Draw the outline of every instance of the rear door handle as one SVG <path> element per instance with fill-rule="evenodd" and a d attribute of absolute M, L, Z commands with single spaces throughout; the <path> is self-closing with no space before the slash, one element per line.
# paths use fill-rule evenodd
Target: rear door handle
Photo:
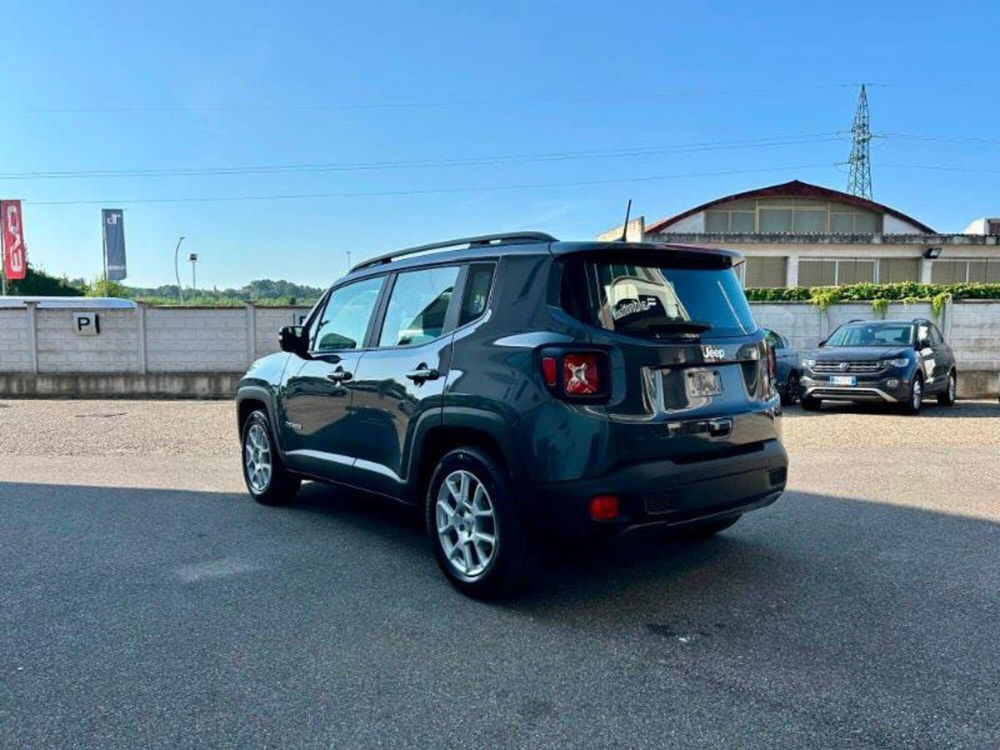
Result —
<path fill-rule="evenodd" d="M 337 370 L 326 374 L 326 378 L 336 383 L 339 383 L 351 380 L 353 376 L 350 372 L 346 371 L 339 367 Z"/>
<path fill-rule="evenodd" d="M 432 368 L 428 368 L 426 364 L 422 363 L 416 369 L 406 374 L 406 377 L 418 384 L 431 380 L 435 380 L 441 377 L 438 370 Z"/>

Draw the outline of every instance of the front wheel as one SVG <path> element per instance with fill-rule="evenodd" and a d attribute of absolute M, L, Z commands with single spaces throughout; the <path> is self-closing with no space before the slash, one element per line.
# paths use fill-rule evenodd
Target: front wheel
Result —
<path fill-rule="evenodd" d="M 256 502 L 266 505 L 282 505 L 293 501 L 301 483 L 299 478 L 287 471 L 277 450 L 266 413 L 261 410 L 255 410 L 245 421 L 242 432 L 243 476 L 249 492 Z"/>
<path fill-rule="evenodd" d="M 946 406 L 953 406 L 957 397 L 957 378 L 956 373 L 953 371 L 949 373 L 947 388 L 942 393 L 938 395 L 938 404 Z"/>
<path fill-rule="evenodd" d="M 914 415 L 918 414 L 922 406 L 924 389 L 923 379 L 921 375 L 916 374 L 911 382 L 908 396 L 906 401 L 902 406 L 902 410 L 904 414 Z"/>
<path fill-rule="evenodd" d="M 795 404 L 799 397 L 800 378 L 797 372 L 790 372 L 787 378 L 785 386 L 781 395 L 781 403 L 786 406 Z"/>
<path fill-rule="evenodd" d="M 803 396 L 800 400 L 800 404 L 803 410 L 808 411 L 818 411 L 821 406 L 821 399 L 815 398 L 816 397 Z"/>
<path fill-rule="evenodd" d="M 429 484 L 426 502 L 426 523 L 438 565 L 453 586 L 470 597 L 486 599 L 499 597 L 512 591 L 525 579 L 531 566 L 531 545 L 516 507 L 507 474 L 489 454 L 477 448 L 467 447 L 449 451 L 440 459 Z"/>

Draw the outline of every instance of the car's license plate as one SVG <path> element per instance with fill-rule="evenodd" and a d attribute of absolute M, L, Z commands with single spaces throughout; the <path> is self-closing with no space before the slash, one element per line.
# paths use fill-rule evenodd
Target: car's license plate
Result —
<path fill-rule="evenodd" d="M 832 385 L 851 386 L 856 385 L 856 376 L 831 376 L 830 381 Z"/>
<path fill-rule="evenodd" d="M 720 376 L 717 370 L 689 370 L 687 374 L 686 386 L 688 395 L 692 397 L 700 398 L 717 395 L 722 393 L 722 385 Z"/>

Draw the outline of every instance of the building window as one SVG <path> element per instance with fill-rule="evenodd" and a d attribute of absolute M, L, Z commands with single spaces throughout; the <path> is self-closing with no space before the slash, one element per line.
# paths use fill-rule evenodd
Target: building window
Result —
<path fill-rule="evenodd" d="M 848 205 L 814 200 L 769 198 L 756 200 L 733 201 L 705 211 L 705 233 L 783 233 L 816 234 L 834 233 L 838 234 L 877 233 L 880 229 L 881 220 L 878 214 Z"/>
<path fill-rule="evenodd" d="M 820 286 L 834 286 L 878 281 L 878 261 L 871 259 L 847 259 L 813 260 L 799 260 L 798 270 L 799 286 L 805 287 Z"/>
<path fill-rule="evenodd" d="M 879 260 L 878 279 L 880 283 L 889 283 L 915 281 L 919 281 L 920 275 L 920 258 L 884 258 Z"/>
<path fill-rule="evenodd" d="M 779 288 L 786 286 L 787 257 L 773 257 L 751 256 L 742 265 L 741 278 L 746 288 Z"/>
<path fill-rule="evenodd" d="M 932 283 L 941 284 L 974 282 L 987 283 L 1000 283 L 1000 259 L 961 259 L 959 260 L 934 260 L 932 267 Z"/>

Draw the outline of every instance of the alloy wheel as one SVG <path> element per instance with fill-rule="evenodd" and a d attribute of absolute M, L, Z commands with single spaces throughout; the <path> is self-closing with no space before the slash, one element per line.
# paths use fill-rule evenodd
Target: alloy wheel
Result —
<path fill-rule="evenodd" d="M 957 392 L 957 384 L 955 375 L 953 373 L 949 375 L 948 393 L 948 397 L 950 402 L 954 402 L 956 400 Z"/>
<path fill-rule="evenodd" d="M 912 388 L 911 399 L 912 406 L 914 411 L 919 410 L 922 404 L 922 381 L 918 378 L 914 380 Z"/>
<path fill-rule="evenodd" d="M 445 477 L 438 492 L 435 510 L 436 527 L 439 543 L 450 566 L 457 575 L 467 581 L 473 581 L 483 576 L 496 558 L 499 540 L 499 530 L 493 504 L 485 487 L 475 475 L 463 468 L 452 472 Z"/>
<path fill-rule="evenodd" d="M 263 426 L 255 423 L 250 426 L 246 435 L 244 451 L 247 481 L 253 491 L 258 494 L 266 491 L 271 481 L 272 469 L 272 459 L 269 438 Z"/>

